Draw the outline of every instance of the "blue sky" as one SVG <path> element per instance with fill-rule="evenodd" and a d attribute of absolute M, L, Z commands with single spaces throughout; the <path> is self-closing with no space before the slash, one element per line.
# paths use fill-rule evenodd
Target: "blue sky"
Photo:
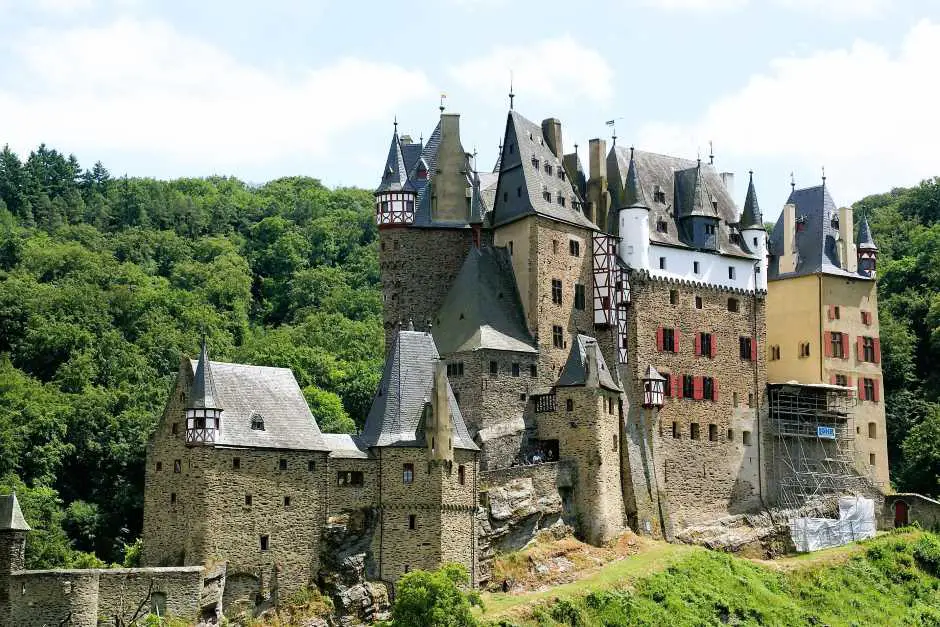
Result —
<path fill-rule="evenodd" d="M 403 132 L 428 136 L 437 120 L 439 95 L 445 92 L 448 111 L 460 113 L 464 148 L 478 151 L 481 165 L 494 163 L 507 112 L 510 71 L 514 78 L 517 111 L 536 121 L 552 116 L 561 118 L 566 152 L 577 142 L 586 167 L 588 139 L 611 135 L 604 121 L 616 118 L 618 142 L 657 152 L 705 158 L 712 140 L 719 169 L 737 173 L 735 198 L 742 203 L 748 169 L 753 169 L 766 219 L 774 219 L 787 195 L 791 170 L 799 186 L 818 184 L 823 166 L 838 204 L 940 174 L 940 120 L 937 115 L 940 56 L 940 2 L 913 0 L 584 0 L 579 3 L 466 0 L 397 3 L 270 0 L 264 2 L 147 0 L 0 0 L 0 140 L 24 156 L 41 142 L 74 154 L 87 166 L 100 159 L 113 173 L 164 177 L 232 174 L 255 183 L 294 173 L 315 176 L 330 185 L 374 186 L 378 181 L 396 114 Z"/>

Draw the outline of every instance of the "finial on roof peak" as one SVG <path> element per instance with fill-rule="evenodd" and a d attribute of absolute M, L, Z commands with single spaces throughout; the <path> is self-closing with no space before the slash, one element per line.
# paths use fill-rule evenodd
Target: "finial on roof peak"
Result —
<path fill-rule="evenodd" d="M 822 182 L 823 186 L 825 186 L 826 180 L 825 166 L 823 166 L 821 167 L 822 173 Z"/>
<path fill-rule="evenodd" d="M 413 319 L 409 317 L 408 326 L 407 330 L 410 331 L 414 331 L 415 329 Z"/>
<path fill-rule="evenodd" d="M 631 161 L 634 160 L 634 153 L 635 149 L 633 145 L 631 145 L 630 148 L 630 157 Z"/>
<path fill-rule="evenodd" d="M 754 172 L 753 169 L 750 169 L 749 172 L 749 180 L 752 181 L 753 181 L 753 176 Z"/>
<path fill-rule="evenodd" d="M 712 140 L 709 140 L 709 164 L 713 165 L 714 163 L 714 155 L 713 144 Z"/>
<path fill-rule="evenodd" d="M 510 86 L 509 90 L 510 110 L 514 110 L 514 98 L 515 96 L 513 88 L 513 73 L 510 69 Z"/>
<path fill-rule="evenodd" d="M 397 113 L 394 117 L 393 123 L 394 129 L 394 131 L 397 135 L 397 129 L 398 125 L 397 118 Z"/>
<path fill-rule="evenodd" d="M 790 174 L 790 179 L 791 191 L 795 191 L 795 184 L 796 186 L 794 173 L 792 170 Z"/>
<path fill-rule="evenodd" d="M 446 97 L 447 97 L 445 93 L 441 93 L 440 96 L 440 100 L 439 109 L 442 116 L 444 114 L 445 108 L 444 101 Z"/>

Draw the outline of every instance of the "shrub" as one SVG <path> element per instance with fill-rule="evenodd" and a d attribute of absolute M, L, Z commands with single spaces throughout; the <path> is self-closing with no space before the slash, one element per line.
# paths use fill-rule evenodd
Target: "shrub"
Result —
<path fill-rule="evenodd" d="M 476 591 L 468 589 L 469 579 L 465 568 L 458 564 L 448 564 L 433 572 L 418 570 L 405 574 L 398 583 L 392 615 L 392 627 L 475 627 L 479 624 L 471 613 L 471 605 L 483 605 L 480 596 Z"/>
<path fill-rule="evenodd" d="M 913 552 L 913 556 L 917 563 L 922 569 L 935 576 L 940 576 L 940 540 L 937 536 L 927 535 L 923 535 L 915 544 Z"/>

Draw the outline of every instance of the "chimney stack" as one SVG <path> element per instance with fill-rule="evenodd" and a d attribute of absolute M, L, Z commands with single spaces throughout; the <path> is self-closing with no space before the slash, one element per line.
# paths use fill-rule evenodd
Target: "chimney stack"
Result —
<path fill-rule="evenodd" d="M 843 270 L 853 273 L 857 271 L 858 263 L 856 246 L 854 240 L 854 231 L 853 210 L 849 207 L 843 207 L 839 209 L 839 232 L 841 248 L 840 252 Z"/>
<path fill-rule="evenodd" d="M 587 187 L 587 196 L 588 206 L 585 212 L 586 217 L 595 223 L 604 231 L 608 231 L 607 219 L 610 206 L 610 195 L 608 191 L 608 182 L 606 172 L 606 140 L 596 138 L 589 141 L 589 177 Z"/>
<path fill-rule="evenodd" d="M 549 118 L 542 121 L 542 133 L 551 151 L 558 158 L 562 160 L 563 154 L 562 132 L 560 120 L 556 118 Z"/>
<path fill-rule="evenodd" d="M 598 358 L 598 347 L 596 341 L 593 340 L 585 342 L 586 356 L 586 379 L 585 383 L 586 387 L 595 388 L 599 387 Z"/>
<path fill-rule="evenodd" d="M 795 214 L 796 206 L 793 204 L 785 204 L 783 211 L 783 249 L 779 254 L 779 273 L 790 273 L 796 271 L 796 261 L 795 247 L 796 227 Z"/>
<path fill-rule="evenodd" d="M 728 193 L 733 196 L 734 190 L 734 173 L 730 172 L 721 172 L 720 175 L 723 184 Z"/>

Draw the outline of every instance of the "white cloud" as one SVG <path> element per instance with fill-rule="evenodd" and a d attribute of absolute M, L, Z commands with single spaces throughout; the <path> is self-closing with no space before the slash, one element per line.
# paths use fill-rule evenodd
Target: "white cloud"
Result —
<path fill-rule="evenodd" d="M 216 47 L 178 32 L 164 22 L 121 19 L 101 28 L 30 31 L 10 44 L 5 63 L 12 69 L 0 83 L 0 119 L 17 121 L 4 129 L 3 141 L 24 152 L 43 140 L 71 151 L 106 149 L 150 153 L 212 171 L 289 156 L 326 154 L 339 134 L 377 120 L 391 119 L 394 110 L 409 100 L 425 98 L 433 91 L 425 74 L 396 66 L 347 57 L 327 65 L 293 73 L 278 72 L 242 63 Z"/>
<path fill-rule="evenodd" d="M 890 6 L 890 0 L 770 0 L 769 3 L 783 8 L 833 19 L 864 18 L 872 18 L 880 15 Z M 640 5 L 667 11 L 722 12 L 741 9 L 751 4 L 751 0 L 636 0 Z"/>
<path fill-rule="evenodd" d="M 724 11 L 738 9 L 748 4 L 748 0 L 639 0 L 641 5 L 663 10 L 671 11 L 680 10 L 689 10 L 702 12 L 717 11 Z"/>
<path fill-rule="evenodd" d="M 511 72 L 515 91 L 530 101 L 539 100 L 548 104 L 568 102 L 575 96 L 602 104 L 610 103 L 613 95 L 613 71 L 606 61 L 597 51 L 583 46 L 569 35 L 519 46 L 496 46 L 489 54 L 452 67 L 449 72 L 453 79 L 467 89 L 492 102 L 506 102 Z"/>
<path fill-rule="evenodd" d="M 936 104 L 940 98 L 940 84 L 928 78 L 935 74 L 940 55 L 940 25 L 924 20 L 909 30 L 899 50 L 893 54 L 884 47 L 858 40 L 848 49 L 819 51 L 807 56 L 773 60 L 768 71 L 751 77 L 745 86 L 713 103 L 697 122 L 689 125 L 650 122 L 639 131 L 639 145 L 690 155 L 713 138 L 723 154 L 734 160 L 753 160 L 800 165 L 803 172 L 818 176 L 819 166 L 824 164 L 834 185 L 849 198 L 888 189 L 893 185 L 916 184 L 920 178 L 940 174 L 940 126 L 936 122 Z"/>

